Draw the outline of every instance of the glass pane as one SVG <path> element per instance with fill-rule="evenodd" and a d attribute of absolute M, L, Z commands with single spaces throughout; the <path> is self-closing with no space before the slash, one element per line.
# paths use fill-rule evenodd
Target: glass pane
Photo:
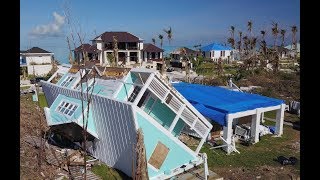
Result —
<path fill-rule="evenodd" d="M 61 108 L 60 111 L 61 112 L 63 113 L 65 110 L 65 108 Z"/>
<path fill-rule="evenodd" d="M 67 107 L 69 104 L 70 103 L 66 103 L 64 107 Z"/>
<path fill-rule="evenodd" d="M 71 110 L 72 109 L 74 105 L 72 104 L 71 103 L 69 107 L 68 105 L 68 109 Z"/>
<path fill-rule="evenodd" d="M 75 104 L 72 110 L 75 111 L 77 107 Z"/>
<path fill-rule="evenodd" d="M 64 113 L 64 114 L 68 114 L 69 112 L 68 108 Z"/>
<path fill-rule="evenodd" d="M 68 115 L 71 116 L 72 115 L 74 111 L 69 111 Z"/>

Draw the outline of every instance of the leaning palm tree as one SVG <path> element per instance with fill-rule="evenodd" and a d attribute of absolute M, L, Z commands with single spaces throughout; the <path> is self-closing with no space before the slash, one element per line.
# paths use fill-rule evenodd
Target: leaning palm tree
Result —
<path fill-rule="evenodd" d="M 155 46 L 156 41 L 155 38 L 152 38 L 152 41 Z"/>
<path fill-rule="evenodd" d="M 164 31 L 167 35 L 167 37 L 170 45 L 172 38 L 172 30 L 170 26 L 168 30 L 164 29 Z"/>
<path fill-rule="evenodd" d="M 286 30 L 285 29 L 281 29 L 280 32 L 282 40 L 281 46 L 284 47 L 284 42 Z"/>

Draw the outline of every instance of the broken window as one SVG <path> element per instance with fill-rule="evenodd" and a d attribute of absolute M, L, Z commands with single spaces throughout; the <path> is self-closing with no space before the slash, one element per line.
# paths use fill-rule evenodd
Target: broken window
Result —
<path fill-rule="evenodd" d="M 76 77 L 72 77 L 68 76 L 61 84 L 61 86 L 66 87 L 68 87 L 70 84 L 75 78 Z"/>
<path fill-rule="evenodd" d="M 142 105 L 145 101 L 150 92 L 149 91 L 145 91 L 145 92 L 141 98 L 137 106 L 139 107 L 143 106 Z"/>
<path fill-rule="evenodd" d="M 157 169 L 160 169 L 167 156 L 170 149 L 164 145 L 164 144 L 159 141 L 158 142 L 155 149 L 154 150 L 148 162 L 151 165 Z"/>
<path fill-rule="evenodd" d="M 133 91 L 128 99 L 129 102 L 134 102 L 134 101 L 141 89 L 141 87 L 137 86 L 135 86 Z"/>
<path fill-rule="evenodd" d="M 62 101 L 58 107 L 57 107 L 56 111 L 68 116 L 72 116 L 77 108 L 78 106 L 69 102 Z"/>
<path fill-rule="evenodd" d="M 173 96 L 171 96 L 173 95 L 169 93 L 166 99 L 166 103 L 169 104 Z"/>

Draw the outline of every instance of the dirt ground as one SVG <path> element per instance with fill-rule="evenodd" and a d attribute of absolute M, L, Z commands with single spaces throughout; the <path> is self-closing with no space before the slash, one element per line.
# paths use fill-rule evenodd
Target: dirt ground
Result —
<path fill-rule="evenodd" d="M 220 176 L 227 180 L 244 180 L 249 179 L 247 180 L 256 179 L 265 179 L 270 180 L 274 179 L 289 180 L 295 180 L 300 179 L 300 175 L 298 175 L 295 169 L 289 166 L 282 167 L 278 167 L 268 166 L 263 166 L 252 169 L 242 168 L 219 168 L 215 169 L 215 172 Z"/>
<path fill-rule="evenodd" d="M 21 96 L 20 103 L 20 179 L 52 179 L 56 173 L 57 168 L 49 165 L 44 161 L 39 160 L 39 154 L 44 155 L 44 152 L 40 153 L 39 148 L 38 149 L 25 142 L 24 138 L 28 136 L 36 136 L 40 137 L 42 132 L 47 128 L 43 113 L 43 111 L 38 111 L 35 103 L 32 102 L 32 97 L 27 95 L 23 95 L 25 96 Z"/>

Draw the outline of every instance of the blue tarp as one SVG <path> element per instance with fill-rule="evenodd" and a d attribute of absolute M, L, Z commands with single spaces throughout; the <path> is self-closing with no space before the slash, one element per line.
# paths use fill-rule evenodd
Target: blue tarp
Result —
<path fill-rule="evenodd" d="M 255 94 L 251 94 L 243 92 L 232 91 L 224 88 L 212 86 L 208 86 L 197 84 L 192 84 L 180 82 L 181 83 L 173 83 L 174 88 L 186 98 L 202 115 L 218 123 L 223 126 L 227 125 L 226 124 L 226 115 L 231 113 L 235 113 L 244 111 L 251 110 L 258 108 L 274 106 L 279 105 L 284 103 L 284 101 L 279 99 L 271 98 Z"/>
<path fill-rule="evenodd" d="M 206 51 L 217 50 L 232 50 L 232 49 L 231 47 L 216 43 L 211 43 L 213 44 L 210 44 L 201 48 L 202 51 Z"/>

